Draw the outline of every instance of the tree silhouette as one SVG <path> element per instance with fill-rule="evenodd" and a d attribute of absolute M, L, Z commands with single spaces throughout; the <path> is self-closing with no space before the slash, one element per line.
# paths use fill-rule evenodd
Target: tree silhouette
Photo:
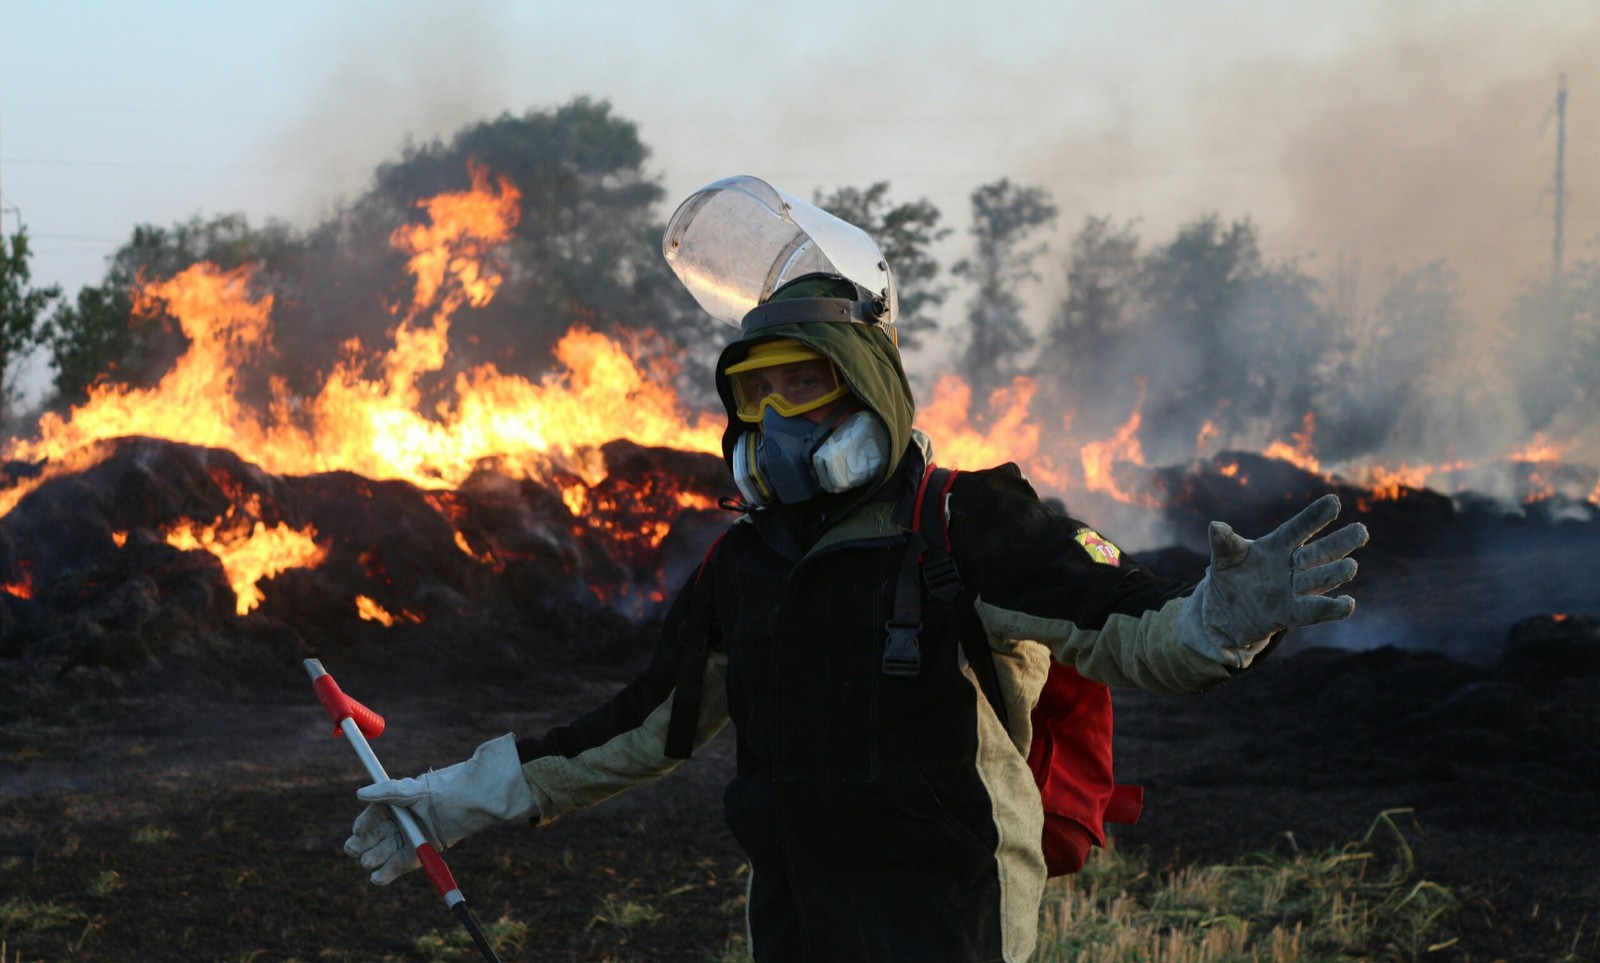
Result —
<path fill-rule="evenodd" d="M 166 229 L 143 224 L 135 228 L 131 239 L 113 255 L 100 285 L 81 288 L 73 302 L 61 305 L 43 329 L 42 340 L 49 348 L 57 405 L 81 402 L 88 386 L 101 376 L 140 387 L 153 385 L 186 347 L 181 333 L 163 319 L 134 317 L 133 292 L 139 281 L 168 278 L 203 260 L 229 270 L 248 264 L 272 266 L 281 272 L 299 242 L 290 229 L 276 222 L 255 230 L 243 214 L 226 214 L 207 221 L 197 217 Z M 264 272 L 257 279 L 265 285 L 270 277 Z"/>
<path fill-rule="evenodd" d="M 1107 218 L 1090 217 L 1072 240 L 1066 262 L 1067 295 L 1052 313 L 1046 336 L 1033 367 L 1042 402 L 1057 410 L 1081 411 L 1089 400 L 1107 398 L 1134 384 L 1123 361 L 1131 331 L 1143 318 L 1140 242 L 1130 224 L 1114 230 Z"/>
<path fill-rule="evenodd" d="M 404 147 L 397 160 L 379 166 L 368 189 L 303 234 L 275 224 L 253 230 L 239 214 L 161 228 L 141 225 L 113 258 L 100 285 L 85 288 L 50 321 L 49 337 L 59 402 L 74 402 L 98 376 L 139 385 L 154 382 L 183 348 L 182 336 L 170 326 L 132 317 L 132 289 L 140 279 L 161 280 L 202 259 L 230 268 L 251 261 L 257 284 L 275 295 L 273 334 L 278 370 L 251 373 L 248 391 L 275 374 L 292 390 L 311 394 L 357 338 L 369 352 L 384 347 L 396 322 L 396 308 L 412 297 L 405 256 L 389 243 L 396 229 L 426 217 L 417 202 L 444 192 L 470 188 L 469 160 L 510 181 L 521 194 L 521 215 L 513 236 L 496 254 L 504 282 L 488 306 L 462 308 L 452 321 L 450 358 L 430 387 L 446 386 L 458 371 L 488 362 L 502 371 L 536 377 L 549 369 L 554 342 L 576 321 L 606 332 L 659 330 L 668 342 L 705 353 L 725 339 L 672 276 L 660 254 L 661 225 L 656 208 L 663 191 L 643 166 L 649 155 L 632 122 L 613 116 L 609 104 L 579 98 L 561 107 L 474 123 L 448 139 Z"/>
<path fill-rule="evenodd" d="M 977 188 L 971 196 L 974 254 L 955 265 L 952 272 L 971 281 L 977 289 L 968 306 L 969 343 L 958 368 L 978 398 L 1021 372 L 1021 357 L 1036 341 L 1022 318 L 1023 301 L 1017 290 L 1026 282 L 1039 279 L 1032 266 L 1046 245 L 1023 246 L 1034 231 L 1051 226 L 1058 212 L 1043 188 L 1018 186 L 1006 178 Z"/>
<path fill-rule="evenodd" d="M 925 198 L 914 202 L 893 204 L 888 200 L 889 182 L 876 182 L 865 190 L 844 186 L 827 195 L 817 194 L 814 201 L 819 207 L 862 229 L 877 241 L 895 275 L 899 304 L 898 331 L 902 350 L 920 346 L 924 335 L 932 333 L 938 326 L 931 313 L 944 301 L 948 288 L 937 283 L 941 267 L 930 251 L 931 246 L 948 235 L 951 229 L 937 227 L 941 216 L 937 208 Z"/>
<path fill-rule="evenodd" d="M 11 370 L 19 356 L 36 342 L 44 310 L 61 294 L 58 286 L 35 287 L 31 284 L 30 249 L 25 228 L 20 227 L 9 239 L 0 231 L 0 425 L 9 417 L 14 388 L 10 381 Z"/>

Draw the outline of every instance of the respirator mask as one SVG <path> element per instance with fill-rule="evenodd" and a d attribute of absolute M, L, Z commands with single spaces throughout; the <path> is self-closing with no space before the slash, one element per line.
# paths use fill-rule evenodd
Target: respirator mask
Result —
<path fill-rule="evenodd" d="M 747 432 L 739 437 L 732 456 L 735 483 L 746 502 L 759 506 L 775 503 L 798 504 L 822 493 L 838 493 L 863 485 L 880 476 L 888 462 L 890 441 L 887 426 L 876 414 L 861 409 L 850 413 L 837 411 L 817 424 L 802 416 L 786 416 L 769 407 L 761 420 L 761 430 Z"/>

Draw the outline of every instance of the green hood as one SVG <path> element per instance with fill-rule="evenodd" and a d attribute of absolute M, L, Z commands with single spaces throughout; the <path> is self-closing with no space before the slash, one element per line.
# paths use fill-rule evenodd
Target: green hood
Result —
<path fill-rule="evenodd" d="M 765 326 L 757 333 L 726 346 L 716 365 L 716 386 L 729 420 L 722 442 L 725 461 L 731 467 L 734 447 L 740 434 L 758 428 L 737 419 L 730 381 L 722 371 L 745 358 L 753 344 L 780 338 L 794 339 L 831 359 L 850 391 L 883 420 L 889 429 L 891 444 L 890 462 L 883 476 L 861 490 L 865 498 L 896 472 L 913 437 L 914 399 L 897 350 L 885 328 L 875 324 L 852 322 L 809 321 Z"/>

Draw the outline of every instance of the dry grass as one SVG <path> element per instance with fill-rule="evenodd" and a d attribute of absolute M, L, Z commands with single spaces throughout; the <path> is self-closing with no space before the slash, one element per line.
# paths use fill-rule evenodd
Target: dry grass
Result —
<path fill-rule="evenodd" d="M 1383 959 L 1417 960 L 1454 942 L 1442 928 L 1460 901 L 1448 889 L 1417 877 L 1414 853 L 1394 819 L 1408 809 L 1381 812 L 1361 840 L 1320 853 L 1260 854 L 1229 865 L 1187 866 L 1159 875 L 1149 871 L 1142 858 L 1098 849 L 1079 875 L 1050 881 L 1041 911 L 1037 963 L 1301 963 Z M 732 939 L 721 948 L 704 952 L 706 963 L 748 963 L 751 959 L 742 939 Z"/>
<path fill-rule="evenodd" d="M 1459 901 L 1450 890 L 1417 877 L 1412 849 L 1392 818 L 1409 810 L 1381 812 L 1362 840 L 1319 853 L 1262 854 L 1245 858 L 1236 865 L 1192 866 L 1153 875 L 1139 858 L 1099 850 L 1079 875 L 1051 882 L 1042 909 L 1038 961 L 1088 963 L 1270 963 L 1382 959 L 1415 960 L 1450 943 L 1441 926 Z"/>

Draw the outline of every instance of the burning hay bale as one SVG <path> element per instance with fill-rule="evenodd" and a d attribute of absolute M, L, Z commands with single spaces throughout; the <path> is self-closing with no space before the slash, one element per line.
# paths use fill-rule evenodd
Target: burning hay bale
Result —
<path fill-rule="evenodd" d="M 535 661 L 572 657 L 583 633 L 560 635 L 559 617 L 626 623 L 653 612 L 667 591 L 661 576 L 704 549 L 717 522 L 702 507 L 726 493 L 725 468 L 712 456 L 617 443 L 601 450 L 606 479 L 591 489 L 569 478 L 567 489 L 482 470 L 454 490 L 429 491 L 404 481 L 375 481 L 346 471 L 288 478 L 267 473 L 231 451 L 139 437 L 111 441 L 99 462 L 81 473 L 50 479 L 22 498 L 0 523 L 0 680 L 20 692 L 63 683 L 89 693 L 111 694 L 142 674 L 191 668 L 225 686 L 275 675 L 309 653 L 339 652 L 376 658 L 397 639 L 411 638 L 440 658 L 462 657 L 485 636 L 514 640 L 529 652 L 503 654 Z M 675 539 L 667 539 L 680 515 L 691 519 Z"/>
<path fill-rule="evenodd" d="M 1450 498 L 1426 489 L 1405 488 L 1396 490 L 1391 497 L 1375 498 L 1371 491 L 1335 481 L 1287 461 L 1245 451 L 1231 451 L 1185 466 L 1150 470 L 1144 483 L 1183 543 L 1203 549 L 1208 521 L 1223 518 L 1240 532 L 1266 532 L 1318 497 L 1331 491 L 1339 495 L 1346 512 L 1354 512 L 1370 527 L 1374 541 L 1390 552 L 1425 552 L 1441 538 L 1457 514 Z"/>

